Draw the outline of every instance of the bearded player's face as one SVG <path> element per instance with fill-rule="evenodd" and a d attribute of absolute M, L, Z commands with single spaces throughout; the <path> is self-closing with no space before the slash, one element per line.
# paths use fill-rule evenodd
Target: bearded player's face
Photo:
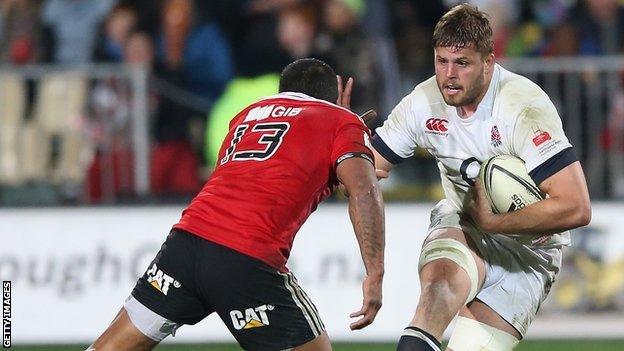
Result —
<path fill-rule="evenodd" d="M 436 80 L 445 102 L 451 106 L 459 107 L 474 104 L 479 98 L 483 96 L 487 87 L 487 83 L 486 65 L 490 64 L 488 56 L 486 59 L 470 45 L 464 48 L 444 47 L 436 47 L 434 51 L 435 68 Z"/>

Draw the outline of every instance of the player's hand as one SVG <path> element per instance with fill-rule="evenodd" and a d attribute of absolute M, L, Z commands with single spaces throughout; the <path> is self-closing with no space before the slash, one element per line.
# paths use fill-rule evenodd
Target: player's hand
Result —
<path fill-rule="evenodd" d="M 337 74 L 338 99 L 336 103 L 340 106 L 350 110 L 350 101 L 354 83 L 354 79 L 350 76 L 348 79 L 345 86 L 343 88 L 343 81 L 341 76 Z M 376 127 L 378 113 L 373 109 L 371 109 L 359 116 L 363 121 L 368 128 L 372 130 Z"/>
<path fill-rule="evenodd" d="M 389 177 L 389 172 L 385 170 L 381 169 L 376 169 L 376 174 L 377 180 L 385 179 Z"/>
<path fill-rule="evenodd" d="M 341 76 L 337 75 L 338 99 L 336 104 L 349 110 L 350 110 L 350 103 L 352 90 L 353 88 L 354 80 L 351 76 L 348 79 L 345 86 L 343 88 L 343 81 Z"/>
<path fill-rule="evenodd" d="M 352 318 L 362 317 L 360 319 L 350 324 L 350 330 L 359 330 L 371 324 L 374 320 L 378 312 L 382 305 L 382 276 L 366 276 L 366 277 L 362 285 L 363 293 L 363 303 L 362 308 L 358 311 L 350 314 L 351 319 Z"/>
<path fill-rule="evenodd" d="M 468 211 L 472 218 L 480 229 L 488 233 L 496 232 L 497 224 L 500 220 L 498 215 L 493 212 L 489 203 L 486 197 L 484 188 L 480 180 L 476 179 L 474 187 L 470 190 L 469 194 Z"/>

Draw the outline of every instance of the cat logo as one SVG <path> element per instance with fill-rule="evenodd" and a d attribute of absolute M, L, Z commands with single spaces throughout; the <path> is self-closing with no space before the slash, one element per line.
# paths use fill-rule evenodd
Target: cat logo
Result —
<path fill-rule="evenodd" d="M 267 311 L 270 311 L 274 309 L 274 306 L 266 304 L 253 308 L 248 308 L 243 311 L 235 310 L 230 311 L 230 315 L 233 325 L 236 330 L 240 330 L 257 328 L 266 326 L 270 324 L 268 318 Z"/>
<path fill-rule="evenodd" d="M 181 285 L 177 280 L 166 274 L 156 266 L 155 262 L 148 270 L 146 273 L 148 283 L 161 292 L 165 295 L 167 295 L 171 284 L 173 283 L 174 288 L 179 288 Z"/>

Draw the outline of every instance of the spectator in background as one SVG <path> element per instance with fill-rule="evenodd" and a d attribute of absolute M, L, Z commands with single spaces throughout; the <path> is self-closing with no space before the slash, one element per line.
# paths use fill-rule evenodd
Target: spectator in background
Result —
<path fill-rule="evenodd" d="M 574 56 L 579 54 L 579 48 L 578 33 L 573 23 L 569 21 L 566 21 L 554 27 L 550 32 L 549 38 L 542 52 L 543 56 Z"/>
<path fill-rule="evenodd" d="M 236 69 L 236 77 L 255 77 L 269 73 L 279 72 L 289 61 L 285 53 L 280 47 L 277 37 L 277 17 L 280 11 L 291 6 L 306 3 L 315 3 L 319 0 L 211 0 L 205 5 L 206 11 L 212 14 L 212 19 L 217 21 L 226 34 L 232 46 Z"/>
<path fill-rule="evenodd" d="M 494 35 L 494 54 L 498 57 L 504 57 L 506 53 L 506 46 L 510 38 L 514 35 L 518 19 L 520 6 L 518 0 L 472 0 L 470 2 L 478 7 L 482 11 L 486 13 L 490 16 L 490 21 Z"/>
<path fill-rule="evenodd" d="M 394 37 L 401 78 L 401 92 L 406 93 L 412 90 L 414 85 L 432 75 L 431 60 L 432 35 L 436 20 L 442 16 L 446 10 L 441 0 L 432 0 L 425 2 L 417 0 L 393 0 L 391 8 L 392 14 L 392 33 Z"/>
<path fill-rule="evenodd" d="M 608 156 L 611 163 L 609 166 L 610 177 L 612 177 L 612 186 L 610 190 L 614 198 L 622 200 L 624 197 L 624 92 L 620 84 L 620 88 L 611 93 L 612 104 L 607 122 L 601 136 L 601 147 Z"/>
<path fill-rule="evenodd" d="M 124 49 L 128 35 L 133 29 L 137 27 L 138 21 L 138 16 L 134 7 L 126 3 L 118 3 L 108 15 L 103 25 L 97 41 L 94 55 L 95 61 L 102 62 L 123 62 Z"/>
<path fill-rule="evenodd" d="M 43 30 L 40 18 L 40 14 L 41 6 L 40 2 L 33 0 L 5 0 L 0 2 L 0 52 L 0 64 L 10 64 L 14 65 L 33 64 L 38 63 L 44 60 L 46 55 L 43 43 Z M 36 85 L 34 79 L 25 79 L 26 83 L 26 108 L 22 117 L 26 119 L 31 116 L 36 96 Z"/>
<path fill-rule="evenodd" d="M 352 110 L 357 113 L 362 113 L 371 108 L 379 109 L 379 83 L 378 64 L 375 49 L 369 39 L 361 29 L 359 21 L 367 8 L 364 0 L 328 0 L 324 8 L 323 19 L 325 29 L 319 40 L 319 50 L 329 58 L 330 63 L 340 75 L 347 77 L 356 77 L 357 88 L 353 92 L 351 103 Z"/>
<path fill-rule="evenodd" d="M 155 104 L 151 110 L 155 118 L 153 122 L 153 132 L 154 140 L 151 148 L 150 175 L 150 181 L 152 192 L 158 196 L 192 196 L 199 190 L 200 182 L 198 174 L 199 162 L 188 136 L 188 117 L 192 112 L 177 103 L 168 99 L 166 95 L 152 96 Z M 148 34 L 143 32 L 135 32 L 129 36 L 125 49 L 124 56 L 126 62 L 132 65 L 145 65 L 149 67 L 154 67 L 155 54 L 153 44 Z M 156 75 L 160 68 L 156 65 Z"/>
<path fill-rule="evenodd" d="M 169 72 L 169 78 L 176 74 L 179 78 L 178 83 L 192 92 L 210 99 L 216 99 L 220 94 L 227 83 L 233 76 L 234 68 L 229 45 L 216 23 L 212 22 L 206 23 L 199 21 L 195 16 L 195 6 L 192 0 L 166 0 L 163 5 L 162 14 L 161 32 L 157 42 L 158 58 L 164 69 Z"/>
<path fill-rule="evenodd" d="M 204 22 L 196 13 L 195 3 L 190 0 L 165 0 L 162 4 L 161 29 L 156 42 L 156 52 L 157 62 L 155 74 L 168 83 L 212 101 L 216 100 L 221 94 L 224 88 L 233 75 L 234 68 L 228 43 L 215 22 Z M 170 100 L 165 93 L 159 97 L 158 107 L 154 122 L 154 131 L 155 143 L 152 150 L 151 177 L 153 192 L 162 195 L 192 195 L 196 193 L 200 184 L 198 173 L 200 164 L 195 150 L 201 148 L 191 142 L 190 123 L 196 123 L 194 112 L 177 101 Z"/>
<path fill-rule="evenodd" d="M 288 53 L 290 59 L 294 60 L 307 57 L 313 57 L 325 61 L 321 54 L 316 52 L 317 50 L 316 46 L 319 8 L 309 4 L 304 5 L 293 5 L 280 10 L 278 15 L 277 30 L 278 41 L 282 49 Z"/>
<path fill-rule="evenodd" d="M 95 154 L 88 172 L 88 195 L 89 201 L 94 203 L 112 201 L 112 196 L 127 196 L 132 194 L 134 172 L 131 139 L 131 130 L 132 96 L 130 82 L 125 79 L 110 78 L 97 80 L 91 92 L 90 130 L 92 140 L 96 146 Z M 131 66 L 143 66 L 151 71 L 154 65 L 154 50 L 151 38 L 143 32 L 135 31 L 130 31 L 123 34 L 124 38 L 121 56 L 121 61 Z M 154 115 L 156 108 L 154 96 L 150 95 L 148 99 L 148 114 Z"/>
<path fill-rule="evenodd" d="M 578 3 L 574 13 L 580 38 L 580 55 L 604 55 L 621 53 L 624 48 L 624 8 L 618 4 L 618 0 L 585 0 Z"/>
<path fill-rule="evenodd" d="M 52 35 L 53 43 L 52 57 L 54 62 L 65 64 L 91 62 L 94 50 L 96 37 L 99 26 L 116 2 L 116 0 L 48 0 L 44 4 L 42 18 L 45 25 L 49 27 Z"/>
<path fill-rule="evenodd" d="M 40 4 L 36 1 L 30 0 L 5 0 L 0 3 L 0 45 L 0 63 L 6 63 L 18 65 L 38 62 L 42 55 L 41 42 L 41 23 L 39 19 Z"/>
<path fill-rule="evenodd" d="M 146 33 L 155 38 L 158 34 L 161 26 L 161 20 L 162 12 L 160 3 L 164 0 L 120 0 L 120 3 L 125 3 L 133 7 L 136 12 L 138 21 L 137 25 L 137 29 Z M 206 3 L 211 1 L 202 1 Z M 200 1 L 202 0 L 195 0 Z"/>

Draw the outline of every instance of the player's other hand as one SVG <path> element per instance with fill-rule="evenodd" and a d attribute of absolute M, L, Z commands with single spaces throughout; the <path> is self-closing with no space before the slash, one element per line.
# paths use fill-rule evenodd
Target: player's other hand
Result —
<path fill-rule="evenodd" d="M 356 321 L 350 324 L 350 330 L 359 330 L 371 324 L 374 320 L 378 312 L 382 305 L 382 276 L 367 276 L 364 281 L 362 286 L 363 290 L 363 303 L 362 308 L 358 311 L 350 314 L 351 319 L 361 317 Z"/>
<path fill-rule="evenodd" d="M 340 106 L 350 110 L 350 104 L 352 89 L 353 89 L 354 79 L 350 76 L 343 88 L 343 81 L 341 76 L 337 75 L 338 99 L 336 104 Z"/>
<path fill-rule="evenodd" d="M 496 224 L 499 220 L 498 215 L 494 214 L 486 197 L 484 188 L 480 180 L 476 179 L 474 187 L 469 191 L 468 211 L 472 218 L 480 229 L 488 233 L 496 232 Z"/>
<path fill-rule="evenodd" d="M 376 174 L 377 180 L 385 179 L 389 177 L 389 172 L 385 170 L 381 169 L 376 169 Z"/>

